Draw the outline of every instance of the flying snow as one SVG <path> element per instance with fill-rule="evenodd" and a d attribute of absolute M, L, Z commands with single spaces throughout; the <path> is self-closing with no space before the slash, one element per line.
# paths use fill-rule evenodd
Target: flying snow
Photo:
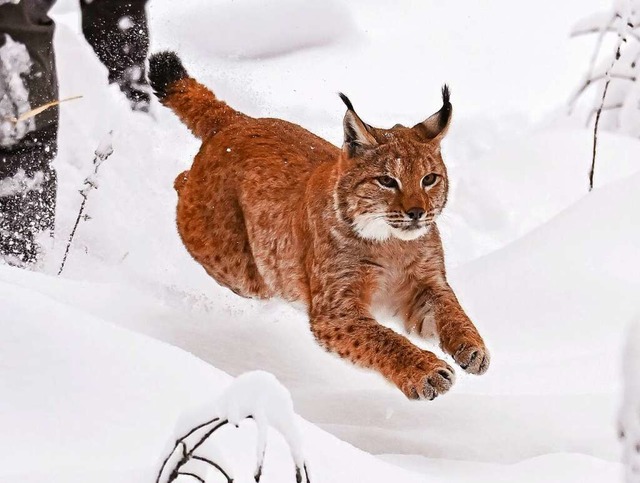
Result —
<path fill-rule="evenodd" d="M 29 132 L 35 130 L 35 122 L 33 117 L 20 121 L 16 120 L 22 115 L 32 109 L 28 100 L 28 90 L 21 75 L 29 72 L 32 64 L 31 59 L 24 44 L 15 41 L 6 33 L 5 43 L 0 49 L 0 107 L 0 147 L 8 147 L 14 145 Z"/>

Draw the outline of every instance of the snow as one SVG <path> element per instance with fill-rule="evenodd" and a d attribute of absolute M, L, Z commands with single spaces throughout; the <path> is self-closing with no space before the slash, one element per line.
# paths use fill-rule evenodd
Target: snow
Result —
<path fill-rule="evenodd" d="M 17 121 L 21 115 L 31 110 L 28 98 L 28 92 L 22 77 L 30 71 L 32 62 L 26 48 L 23 44 L 13 40 L 8 34 L 4 34 L 4 44 L 0 49 L 0 146 L 6 148 L 14 145 L 29 132 L 35 129 L 35 122 L 33 118 Z"/>
<path fill-rule="evenodd" d="M 294 421 L 293 403 L 288 391 L 272 374 L 262 371 L 253 371 L 239 376 L 220 398 L 217 403 L 216 414 L 220 417 L 236 425 L 251 415 L 262 432 L 269 425 L 280 431 L 287 441 L 291 443 L 292 450 L 296 457 L 296 463 L 302 463 L 300 437 Z"/>
<path fill-rule="evenodd" d="M 592 131 L 568 127 L 560 130 L 534 129 L 497 140 L 496 145 L 477 158 L 454 166 L 454 184 L 450 203 L 443 215 L 447 221 L 443 228 L 445 239 L 449 247 L 449 260 L 458 263 L 468 261 L 490 252 L 520 237 L 559 213 L 568 206 L 584 197 L 588 188 L 588 168 L 591 161 L 593 142 Z M 637 141 L 617 134 L 602 132 L 599 136 L 599 150 L 596 167 L 595 186 L 602 186 L 627 177 L 639 171 Z M 456 133 L 456 141 L 465 135 Z"/>
<path fill-rule="evenodd" d="M 195 0 L 178 9 L 172 3 L 150 2 L 152 49 L 177 48 L 188 70 L 231 104 L 253 115 L 281 117 L 299 123 L 337 144 L 342 139 L 341 120 L 345 110 L 335 92 L 347 91 L 365 122 L 383 126 L 421 121 L 440 106 L 440 85 L 452 84 L 453 124 L 443 149 L 454 188 L 442 221 L 451 284 L 492 351 L 492 368 L 480 378 L 457 371 L 457 382 L 447 395 L 430 403 L 409 401 L 379 376 L 354 367 L 323 351 L 310 335 L 306 314 L 278 300 L 259 302 L 242 299 L 216 285 L 186 253 L 176 233 L 173 179 L 189 165 L 200 145 L 168 110 L 153 104 L 151 116 L 132 112 L 116 86 L 106 87 L 106 71 L 80 36 L 76 1 L 60 0 L 55 8 L 61 98 L 83 94 L 83 99 L 61 105 L 57 235 L 47 275 L 0 266 L 4 336 L 0 339 L 2 397 L 0 401 L 0 482 L 154 481 L 163 460 L 186 429 L 212 418 L 216 402 L 235 377 L 255 369 L 273 374 L 290 393 L 312 481 L 555 482 L 622 481 L 623 469 L 617 425 L 623 381 L 620 369 L 627 325 L 638 314 L 639 267 L 640 141 L 609 132 L 600 136 L 595 191 L 587 194 L 592 132 L 552 115 L 561 108 L 588 65 L 592 45 L 568 38 L 572 25 L 586 14 L 607 8 L 609 2 L 590 0 L 518 4 L 504 0 L 447 4 L 433 0 L 397 3 L 392 10 L 382 1 L 311 2 L 308 11 L 298 2 L 241 2 Z M 259 435 L 255 423 L 248 420 L 219 434 L 206 449 L 240 481 L 253 481 Z M 54 277 L 83 198 L 77 192 L 94 169 L 95 152 L 111 130 L 113 152 L 100 171 L 72 246 L 63 277 Z M 294 481 L 295 468 L 284 437 L 269 428 L 263 482 Z M 289 12 L 299 12 L 301 29 L 287 29 Z M 225 481 L 212 470 L 208 482 Z"/>
<path fill-rule="evenodd" d="M 18 169 L 14 175 L 1 180 L 0 181 L 0 197 L 12 196 L 18 193 L 25 193 L 29 191 L 40 189 L 44 180 L 44 173 L 41 171 L 35 172 L 31 177 L 22 169 Z"/>
<path fill-rule="evenodd" d="M 353 34 L 354 26 L 349 9 L 341 2 L 334 0 L 246 0 L 239 2 L 232 0 L 218 0 L 214 3 L 200 1 L 186 3 L 181 9 L 167 9 L 160 6 L 150 5 L 152 13 L 158 12 L 155 22 L 163 31 L 163 37 L 173 41 L 165 47 L 173 49 L 175 40 L 180 39 L 181 48 L 194 51 L 203 57 L 219 56 L 235 58 L 266 58 L 302 49 L 323 46 Z"/>
<path fill-rule="evenodd" d="M 186 471 L 190 463 L 203 461 L 203 457 L 215 462 L 220 456 L 207 444 L 212 437 L 229 423 L 238 428 L 242 422 L 250 419 L 255 423 L 257 432 L 255 478 L 259 480 L 262 475 L 269 428 L 275 428 L 284 439 L 288 446 L 294 461 L 297 475 L 305 475 L 308 480 L 307 465 L 303 457 L 302 438 L 297 424 L 290 393 L 273 375 L 263 371 L 252 371 L 239 376 L 231 383 L 214 404 L 210 404 L 210 409 L 202 409 L 202 413 L 214 414 L 216 417 L 193 427 L 185 428 L 185 435 L 177 437 L 175 446 L 162 467 L 159 477 L 159 482 L 174 481 L 172 477 L 173 473 Z M 229 469 L 214 467 L 215 472 L 221 474 L 227 481 L 234 479 L 233 474 Z M 202 454 L 204 449 L 208 449 L 212 454 Z M 183 455 L 177 462 L 175 457 Z M 195 455 L 197 449 L 200 454 Z"/>
<path fill-rule="evenodd" d="M 45 293 L 52 277 L 0 266 L 0 288 L 3 294 L 3 323 L 6 330 L 0 341 L 3 362 L 0 366 L 3 396 L 0 400 L 0 425 L 3 429 L 0 481 L 71 483 L 90 481 L 100 483 L 154 481 L 166 451 L 166 444 L 180 419 L 184 429 L 185 417 L 196 418 L 186 410 L 201 411 L 205 402 L 216 401 L 232 383 L 229 376 L 179 349 L 115 326 L 71 304 L 58 301 Z M 308 423 L 301 427 L 304 444 L 313 450 L 312 464 L 318 481 L 348 481 L 341 478 L 406 476 L 408 482 L 421 480 L 339 441 Z M 277 455 L 289 453 L 282 439 L 270 432 L 268 436 L 268 453 L 265 465 L 264 481 L 293 481 L 293 462 Z M 231 449 L 226 457 L 237 469 L 237 482 L 253 481 L 252 467 L 246 463 L 256 458 L 244 440 L 247 434 L 232 434 L 222 441 Z M 283 396 L 282 388 L 274 388 L 271 395 L 277 399 Z M 72 285 L 65 287 L 65 293 L 74 297 Z M 198 411 L 196 421 L 204 415 Z"/>
<path fill-rule="evenodd" d="M 128 30 L 134 26 L 134 25 L 133 21 L 130 16 L 126 16 L 121 17 L 118 22 L 118 27 L 119 29 L 124 31 Z"/>

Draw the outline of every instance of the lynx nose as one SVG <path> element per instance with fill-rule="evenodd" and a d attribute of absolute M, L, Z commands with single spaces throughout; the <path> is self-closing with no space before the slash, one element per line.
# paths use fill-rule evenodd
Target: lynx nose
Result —
<path fill-rule="evenodd" d="M 418 220 L 423 216 L 425 212 L 422 208 L 418 207 L 413 207 L 406 211 L 406 213 L 412 221 L 414 221 Z"/>

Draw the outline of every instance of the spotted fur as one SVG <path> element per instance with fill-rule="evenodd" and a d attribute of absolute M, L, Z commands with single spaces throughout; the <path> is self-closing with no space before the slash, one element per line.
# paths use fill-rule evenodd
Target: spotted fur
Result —
<path fill-rule="evenodd" d="M 403 319 L 408 331 L 439 337 L 441 348 L 469 373 L 483 374 L 489 366 L 489 354 L 480 335 L 459 304 L 446 279 L 442 248 L 436 222 L 447 201 L 448 177 L 439 146 L 449 126 L 452 111 L 448 89 L 443 89 L 443 108 L 412 128 L 397 125 L 390 129 L 375 128 L 362 122 L 348 99 L 344 124 L 345 140 L 342 150 L 295 124 L 277 119 L 253 118 L 232 109 L 194 79 L 184 76 L 182 68 L 168 85 L 159 78 L 156 84 L 162 86 L 161 102 L 174 111 L 203 142 L 190 170 L 180 174 L 174 183 L 178 192 L 177 228 L 187 250 L 217 282 L 244 297 L 268 298 L 276 296 L 306 304 L 312 333 L 323 347 L 356 364 L 376 370 L 393 383 L 408 397 L 432 399 L 448 390 L 454 382 L 454 370 L 444 361 L 410 343 L 407 338 L 377 323 L 370 312 L 373 302 L 386 304 Z M 436 181 L 425 187 L 425 176 L 434 174 Z M 158 69 L 167 78 L 173 78 L 167 69 Z"/>

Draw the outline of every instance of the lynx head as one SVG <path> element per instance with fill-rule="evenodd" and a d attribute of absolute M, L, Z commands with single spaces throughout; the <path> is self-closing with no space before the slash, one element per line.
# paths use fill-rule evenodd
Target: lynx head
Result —
<path fill-rule="evenodd" d="M 344 118 L 344 142 L 340 162 L 341 169 L 334 196 L 338 216 L 352 227 L 357 236 L 366 239 L 382 241 L 393 237 L 404 240 L 413 240 L 426 234 L 446 204 L 448 191 L 448 181 L 446 169 L 441 155 L 440 144 L 448 129 L 452 115 L 449 90 L 446 84 L 442 90 L 443 105 L 440 110 L 422 122 L 412 127 L 397 125 L 390 129 L 375 128 L 363 122 L 357 114 L 348 98 L 340 94 L 348 109 Z"/>

